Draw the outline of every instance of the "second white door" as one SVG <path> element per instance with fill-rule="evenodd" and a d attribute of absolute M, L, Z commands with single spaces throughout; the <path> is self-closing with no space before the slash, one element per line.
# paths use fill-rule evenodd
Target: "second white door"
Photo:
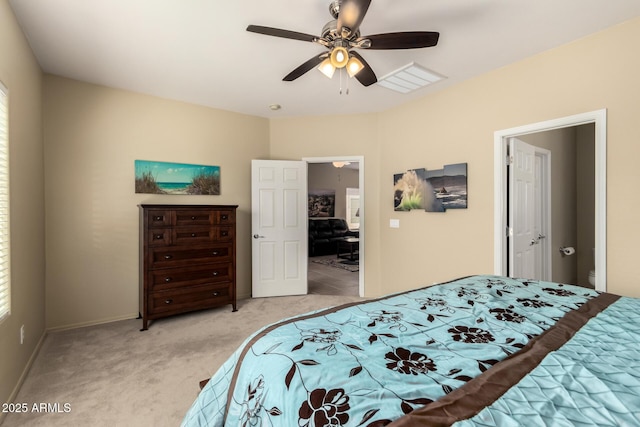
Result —
<path fill-rule="evenodd" d="M 307 294 L 307 253 L 308 249 L 307 212 L 307 163 L 303 161 L 252 160 L 252 297 L 262 297 Z"/>
<path fill-rule="evenodd" d="M 540 173 L 540 165 L 536 163 L 536 148 L 515 138 L 511 138 L 509 149 L 510 162 L 509 177 L 509 276 L 534 279 L 543 279 L 543 261 L 541 240 L 546 237 L 541 228 L 541 198 L 539 181 Z"/>

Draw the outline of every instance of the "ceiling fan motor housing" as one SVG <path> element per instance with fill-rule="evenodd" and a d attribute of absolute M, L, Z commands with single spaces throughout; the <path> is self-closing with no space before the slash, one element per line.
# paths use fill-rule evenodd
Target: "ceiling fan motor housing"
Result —
<path fill-rule="evenodd" d="M 338 33 L 337 26 L 337 18 L 326 23 L 322 29 L 321 38 L 325 39 L 330 42 L 332 42 L 343 39 L 342 35 Z M 359 30 L 350 35 L 349 40 L 355 40 L 361 36 Z M 344 43 L 345 47 L 348 43 Z"/>

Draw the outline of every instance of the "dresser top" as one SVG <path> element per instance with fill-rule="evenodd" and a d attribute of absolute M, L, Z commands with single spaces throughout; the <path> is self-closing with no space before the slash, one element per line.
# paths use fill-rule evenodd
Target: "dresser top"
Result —
<path fill-rule="evenodd" d="M 139 207 L 146 209 L 151 208 L 170 209 L 185 208 L 189 209 L 200 208 L 228 208 L 226 209 L 232 208 L 234 209 L 238 207 L 238 205 L 212 205 L 190 204 L 140 204 Z"/>

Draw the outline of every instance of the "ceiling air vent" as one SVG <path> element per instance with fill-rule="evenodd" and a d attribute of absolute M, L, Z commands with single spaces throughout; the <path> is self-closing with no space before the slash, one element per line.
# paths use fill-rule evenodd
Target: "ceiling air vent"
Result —
<path fill-rule="evenodd" d="M 386 75 L 378 80 L 377 84 L 386 88 L 402 93 L 408 93 L 437 82 L 447 77 L 443 76 L 412 62 L 405 66 Z"/>

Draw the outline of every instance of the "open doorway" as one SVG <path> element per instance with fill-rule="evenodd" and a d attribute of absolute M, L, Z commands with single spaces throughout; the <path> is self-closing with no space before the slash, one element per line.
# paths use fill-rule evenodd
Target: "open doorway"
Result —
<path fill-rule="evenodd" d="M 528 209 L 517 200 L 521 195 L 510 185 L 508 208 L 510 212 L 508 226 L 515 231 L 508 241 L 510 245 L 520 243 L 520 248 L 539 256 L 526 257 L 514 256 L 519 251 L 510 249 L 509 275 L 574 284 L 585 287 L 594 287 L 592 279 L 595 275 L 593 252 L 595 240 L 595 168 L 594 123 L 585 124 L 523 135 L 518 138 L 511 138 L 511 145 L 523 144 L 534 153 L 534 178 L 542 174 L 542 180 L 534 179 L 535 184 L 531 196 L 532 206 Z M 518 165 L 512 163 L 508 168 L 509 177 L 518 172 Z M 520 230 L 532 230 L 531 235 L 519 234 Z M 528 222 L 532 222 L 532 227 L 522 227 Z M 546 173 L 540 174 L 538 169 L 546 169 Z"/>
<path fill-rule="evenodd" d="M 309 238 L 308 264 L 309 268 L 308 281 L 309 293 L 364 296 L 364 212 L 364 158 L 360 156 L 334 156 L 336 157 L 304 158 L 308 165 L 309 221 Z"/>
<path fill-rule="evenodd" d="M 593 207 L 593 214 L 591 218 L 593 243 L 587 242 L 580 250 L 583 260 L 582 264 L 589 265 L 589 260 L 595 261 L 595 277 L 594 281 L 596 290 L 606 291 L 606 109 L 592 112 L 496 132 L 494 140 L 495 147 L 494 180 L 494 240 L 495 244 L 494 261 L 494 270 L 496 274 L 509 275 L 508 267 L 510 231 L 509 224 L 508 181 L 507 177 L 508 147 L 508 140 L 515 137 L 533 140 L 538 138 L 528 136 L 550 131 L 572 128 L 578 129 L 584 125 L 592 125 L 583 129 L 589 129 L 593 137 L 593 200 L 589 202 Z M 583 222 L 578 217 L 574 217 L 574 223 Z M 558 256 L 563 256 L 559 253 L 561 246 L 552 249 L 558 251 Z M 589 250 L 588 246 L 592 246 L 596 250 Z M 581 276 L 586 273 L 578 272 Z M 585 233 L 578 230 L 576 233 Z M 552 182 L 551 192 L 554 186 Z"/>

